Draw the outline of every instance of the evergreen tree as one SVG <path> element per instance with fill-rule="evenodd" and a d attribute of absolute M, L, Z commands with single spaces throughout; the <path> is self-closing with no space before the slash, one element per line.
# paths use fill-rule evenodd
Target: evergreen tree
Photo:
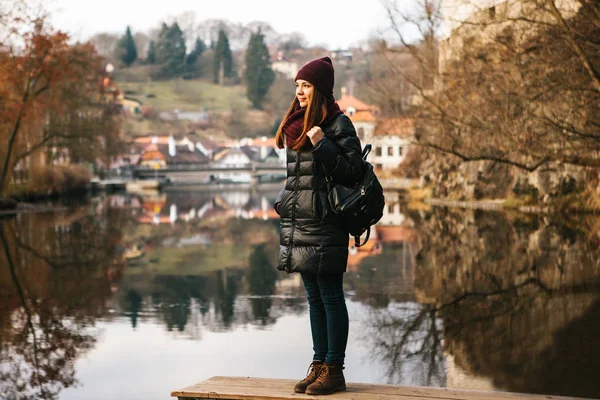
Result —
<path fill-rule="evenodd" d="M 203 41 L 199 38 L 197 38 L 195 42 L 194 48 L 188 55 L 186 59 L 186 64 L 190 66 L 194 66 L 196 63 L 198 59 L 206 49 L 206 47 Z"/>
<path fill-rule="evenodd" d="M 156 46 L 155 51 L 156 64 L 162 64 L 166 63 L 168 59 L 169 47 L 168 36 L 169 28 L 167 24 L 163 22 L 161 26 L 161 29 L 158 35 L 157 41 L 155 45 Z"/>
<path fill-rule="evenodd" d="M 186 54 L 186 48 L 184 36 L 182 31 L 177 23 L 175 23 L 170 27 L 163 23 L 156 46 L 156 63 L 161 66 L 161 73 L 163 77 L 171 77 L 180 75 L 184 70 L 184 66 Z"/>
<path fill-rule="evenodd" d="M 137 51 L 136 47 L 135 42 L 131 33 L 130 27 L 128 26 L 124 35 L 120 40 L 118 44 L 120 58 L 124 65 L 128 67 L 134 63 L 137 59 Z"/>
<path fill-rule="evenodd" d="M 214 54 L 213 69 L 213 79 L 215 83 L 222 83 L 221 78 L 227 78 L 232 77 L 233 67 L 232 53 L 230 49 L 228 37 L 222 28 L 219 32 Z"/>
<path fill-rule="evenodd" d="M 246 67 L 244 76 L 246 81 L 247 89 L 247 97 L 255 109 L 262 109 L 263 102 L 271 86 L 275 80 L 275 74 L 271 67 L 269 52 L 264 40 L 264 36 L 260 30 L 256 33 L 251 35 L 245 58 Z"/>
<path fill-rule="evenodd" d="M 147 53 L 146 58 L 147 63 L 152 64 L 156 64 L 156 46 L 154 40 L 150 40 L 148 49 Z"/>
<path fill-rule="evenodd" d="M 206 49 L 204 42 L 199 38 L 197 38 L 194 45 L 194 49 L 187 55 L 186 62 L 186 70 L 188 77 L 197 77 L 203 75 L 203 67 L 199 61 L 202 55 Z"/>

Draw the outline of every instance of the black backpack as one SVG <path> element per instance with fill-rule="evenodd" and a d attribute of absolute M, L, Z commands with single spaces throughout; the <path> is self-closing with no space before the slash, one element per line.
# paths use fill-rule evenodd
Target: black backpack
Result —
<path fill-rule="evenodd" d="M 374 171 L 373 167 L 366 159 L 372 148 L 371 144 L 367 144 L 364 149 L 362 154 L 363 170 L 363 177 L 354 186 L 350 187 L 339 184 L 332 183 L 331 177 L 327 177 L 329 205 L 340 221 L 342 225 L 355 239 L 355 246 L 358 247 L 364 246 L 368 240 L 370 235 L 370 227 L 379 221 L 383 215 L 383 211 L 385 204 L 385 199 L 383 193 L 383 189 Z M 366 237 L 362 244 L 360 242 L 360 236 L 366 231 L 367 233 Z"/>

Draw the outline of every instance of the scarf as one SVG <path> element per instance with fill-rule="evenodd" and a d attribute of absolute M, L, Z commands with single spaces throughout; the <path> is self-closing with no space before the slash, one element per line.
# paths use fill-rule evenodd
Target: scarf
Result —
<path fill-rule="evenodd" d="M 290 148 L 294 145 L 297 139 L 301 136 L 304 126 L 304 118 L 306 113 L 307 107 L 301 108 L 298 106 L 296 110 L 287 118 L 282 129 L 286 139 L 286 146 Z M 335 117 L 343 112 L 335 101 L 327 105 L 326 119 L 319 125 L 322 129 L 331 123 Z"/>

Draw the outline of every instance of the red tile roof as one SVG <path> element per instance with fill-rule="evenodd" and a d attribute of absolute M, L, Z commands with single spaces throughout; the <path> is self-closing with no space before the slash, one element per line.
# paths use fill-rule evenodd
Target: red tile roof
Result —
<path fill-rule="evenodd" d="M 337 102 L 340 107 L 343 111 L 346 111 L 348 107 L 354 107 L 358 111 L 372 111 L 374 107 L 363 102 L 351 95 L 346 94 L 342 94 L 342 96 Z"/>
<path fill-rule="evenodd" d="M 168 144 L 169 137 L 167 136 L 147 136 L 143 137 L 138 137 L 135 139 L 135 143 L 142 144 L 148 144 L 153 142 L 153 138 L 156 137 L 157 143 L 160 144 Z"/>
<path fill-rule="evenodd" d="M 377 107 L 365 103 L 353 96 L 346 93 L 342 93 L 342 96 L 337 102 L 340 107 L 345 114 L 348 115 L 353 122 L 372 122 L 376 121 L 376 115 L 378 111 Z M 349 108 L 355 108 L 355 112 L 352 116 L 348 111 Z"/>

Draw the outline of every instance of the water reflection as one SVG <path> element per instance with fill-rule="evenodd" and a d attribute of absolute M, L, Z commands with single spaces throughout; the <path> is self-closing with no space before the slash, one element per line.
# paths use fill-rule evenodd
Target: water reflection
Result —
<path fill-rule="evenodd" d="M 307 316 L 306 298 L 298 275 L 286 275 L 275 270 L 279 236 L 278 219 L 271 206 L 277 190 L 180 192 L 110 195 L 60 212 L 23 214 L 0 223 L 0 397 L 59 399 L 64 389 L 77 386 L 76 360 L 100 346 L 98 325 L 124 326 L 142 336 L 147 325 L 159 325 L 173 340 L 190 339 L 198 344 L 214 333 L 227 336 L 248 328 L 265 335 L 288 325 L 290 316 Z M 600 384 L 593 379 L 600 362 L 600 273 L 598 228 L 600 221 L 589 217 L 565 222 L 541 217 L 442 209 L 415 212 L 392 200 L 367 246 L 356 250 L 349 241 L 350 255 L 346 284 L 353 327 L 347 369 L 350 381 L 489 389 L 593 397 L 600 397 Z M 275 376 L 279 372 L 264 364 L 261 376 Z M 165 379 L 164 394 L 176 386 Z M 306 358 L 291 360 L 304 366 Z"/>
<path fill-rule="evenodd" d="M 112 213 L 107 214 L 105 221 L 90 217 L 86 209 L 76 209 L 71 211 L 52 214 L 33 214 L 16 220 L 0 222 L 0 294 L 0 394 L 2 398 L 15 399 L 37 398 L 44 399 L 57 399 L 62 389 L 76 384 L 74 362 L 94 345 L 95 335 L 90 328 L 95 319 L 106 312 L 106 304 L 112 294 L 110 272 L 122 268 L 123 264 L 110 256 L 114 254 L 119 232 L 106 223 L 117 216 Z M 91 248 L 89 238 L 93 238 Z"/>
<path fill-rule="evenodd" d="M 385 367 L 385 383 L 393 383 L 407 385 L 430 386 L 446 386 L 445 360 L 442 347 L 443 339 L 441 322 L 435 312 L 431 308 L 408 302 L 394 303 L 384 309 L 379 309 L 371 311 L 368 318 L 368 328 L 364 333 L 363 339 L 369 344 L 374 358 Z"/>
<path fill-rule="evenodd" d="M 248 292 L 251 296 L 250 301 L 254 317 L 264 325 L 272 324 L 275 320 L 269 315 L 273 300 L 271 296 L 275 293 L 275 284 L 277 280 L 278 274 L 274 266 L 270 261 L 265 249 L 265 243 L 255 248 L 250 258 L 249 267 L 246 273 L 248 285 Z"/>
<path fill-rule="evenodd" d="M 600 396 L 600 384 L 592 378 L 600 360 L 600 323 L 597 317 L 600 296 L 599 243 L 596 229 L 589 227 L 599 223 L 598 219 L 544 221 L 541 217 L 484 212 L 464 212 L 454 210 L 438 209 L 418 216 L 423 247 L 417 258 L 415 286 L 418 301 L 436 311 L 443 323 L 444 349 L 448 361 L 447 386 L 487 388 L 512 391 L 594 397 Z"/>

